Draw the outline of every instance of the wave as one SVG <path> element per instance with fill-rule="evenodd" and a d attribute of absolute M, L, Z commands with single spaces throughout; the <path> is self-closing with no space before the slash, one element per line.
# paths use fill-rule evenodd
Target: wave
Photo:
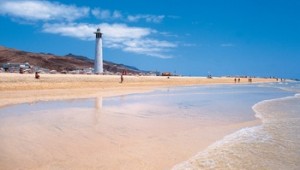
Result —
<path fill-rule="evenodd" d="M 255 112 L 256 117 L 262 120 L 262 125 L 248 128 L 244 128 L 232 134 L 226 136 L 221 140 L 211 145 L 205 150 L 188 160 L 173 167 L 174 170 L 179 170 L 183 169 L 187 170 L 200 169 L 276 169 L 300 169 L 300 161 L 297 160 L 300 156 L 300 137 L 298 133 L 300 130 L 300 114 L 299 112 L 300 94 L 296 94 L 292 96 L 262 101 L 255 104 L 252 108 Z"/>
<path fill-rule="evenodd" d="M 270 83 L 265 83 L 257 85 L 259 87 L 266 87 L 279 89 L 285 91 L 297 93 L 300 93 L 300 83 L 295 81 L 288 81 L 290 82 L 286 82 Z"/>

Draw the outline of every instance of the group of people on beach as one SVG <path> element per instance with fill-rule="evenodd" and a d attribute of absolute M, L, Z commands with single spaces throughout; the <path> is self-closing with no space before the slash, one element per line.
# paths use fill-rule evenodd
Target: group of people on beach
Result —
<path fill-rule="evenodd" d="M 234 82 L 236 83 L 240 83 L 241 79 L 240 81 L 240 78 L 234 78 Z M 252 78 L 248 78 L 248 82 L 251 83 L 252 83 Z"/>
<path fill-rule="evenodd" d="M 36 71 L 35 74 L 35 79 L 40 79 L 40 76 L 38 71 Z M 19 71 L 20 74 L 24 74 L 25 72 L 23 68 L 20 68 Z"/>
<path fill-rule="evenodd" d="M 234 82 L 237 83 L 237 82 L 240 83 L 240 78 L 236 79 L 238 78 L 234 78 Z"/>

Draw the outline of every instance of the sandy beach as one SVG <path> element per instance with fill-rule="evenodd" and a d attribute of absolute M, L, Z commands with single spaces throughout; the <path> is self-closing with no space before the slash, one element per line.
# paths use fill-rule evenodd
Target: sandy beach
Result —
<path fill-rule="evenodd" d="M 0 21 L 1 25 L 0 42 L 0 170 L 278 170 L 300 170 L 300 40 L 300 1 L 225 1 L 162 1 L 158 0 L 144 1 L 122 1 L 40 0 L 0 0 Z"/>
<path fill-rule="evenodd" d="M 100 111 L 75 109 L 67 110 L 60 109 L 54 112 L 34 112 L 28 115 L 14 116 L 2 120 L 3 126 L 0 130 L 0 134 L 4 140 L 1 143 L 0 166 L 9 169 L 21 168 L 32 169 L 158 169 L 169 169 L 176 164 L 186 160 L 216 141 L 220 140 L 226 135 L 243 128 L 260 124 L 259 119 L 244 122 L 230 123 L 217 120 L 210 120 L 203 123 L 189 118 L 180 119 L 169 117 L 152 117 L 147 119 L 136 116 L 117 116 L 104 109 Z M 169 77 L 124 76 L 124 83 L 119 83 L 121 76 L 91 75 L 54 75 L 42 74 L 41 79 L 37 80 L 31 74 L 0 74 L 0 107 L 7 108 L 14 104 L 27 103 L 34 103 L 40 101 L 52 101 L 72 99 L 83 99 L 94 98 L 102 102 L 102 98 L 129 94 L 150 92 L 156 89 L 181 86 L 228 84 L 234 84 L 234 78 L 216 78 L 210 79 L 198 77 Z M 270 82 L 275 82 L 275 79 L 259 79 L 254 78 L 251 83 Z M 240 83 L 248 83 L 248 79 L 242 78 Z M 92 114 L 84 115 L 83 112 Z M 27 146 L 29 141 L 31 146 Z M 27 156 L 22 156 L 26 152 Z"/>
<path fill-rule="evenodd" d="M 179 86 L 185 86 L 215 84 L 234 84 L 234 78 L 217 77 L 212 79 L 208 79 L 205 77 L 174 77 L 150 76 L 124 76 L 124 82 L 120 84 L 120 76 L 110 75 L 75 75 L 53 74 L 42 74 L 40 79 L 34 79 L 34 74 L 0 73 L 0 107 L 7 105 L 28 102 L 43 101 L 65 99 L 70 99 L 94 97 L 101 96 L 105 97 L 109 96 L 113 96 L 150 91 L 159 88 Z M 251 83 L 276 82 L 276 79 L 253 78 Z M 239 83 L 248 83 L 248 78 L 241 78 Z"/>

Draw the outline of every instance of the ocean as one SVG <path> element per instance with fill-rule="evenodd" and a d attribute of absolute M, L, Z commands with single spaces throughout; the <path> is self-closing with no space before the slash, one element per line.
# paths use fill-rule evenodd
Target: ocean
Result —
<path fill-rule="evenodd" d="M 284 82 L 282 83 L 215 85 L 163 88 L 152 92 L 104 98 L 100 96 L 95 98 L 54 101 L 47 101 L 9 106 L 0 109 L 0 166 L 4 169 L 172 169 L 242 169 L 300 169 L 300 95 L 300 82 Z M 254 126 L 250 122 L 258 122 Z M 250 123 L 247 127 L 243 123 Z"/>
<path fill-rule="evenodd" d="M 279 89 L 285 91 L 291 92 L 293 93 L 283 97 L 275 98 L 261 101 L 257 103 L 252 107 L 255 112 L 255 116 L 262 120 L 262 125 L 242 129 L 225 137 L 221 140 L 211 145 L 206 149 L 190 159 L 180 164 L 176 165 L 173 169 L 234 169 L 238 170 L 242 169 L 253 170 L 261 169 L 280 170 L 287 170 L 300 169 L 300 95 L 300 82 L 286 82 L 284 83 L 275 83 L 260 85 L 256 86 L 260 88 Z"/>

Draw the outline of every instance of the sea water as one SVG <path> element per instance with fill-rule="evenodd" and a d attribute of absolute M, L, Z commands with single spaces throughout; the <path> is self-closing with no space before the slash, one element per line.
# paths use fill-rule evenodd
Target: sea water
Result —
<path fill-rule="evenodd" d="M 293 92 L 291 95 L 284 97 L 265 100 L 257 103 L 252 107 L 255 112 L 255 116 L 262 120 L 262 125 L 254 127 L 242 129 L 225 137 L 221 140 L 213 144 L 206 149 L 187 161 L 183 163 L 176 165 L 173 169 L 246 169 L 255 170 L 260 169 L 281 170 L 300 169 L 300 97 L 298 93 L 300 93 L 300 82 L 285 82 L 283 83 L 274 83 L 257 85 L 257 87 L 279 89 L 286 91 Z"/>
<path fill-rule="evenodd" d="M 34 168 L 55 169 L 85 168 L 92 169 L 156 169 L 163 167 L 178 169 L 299 169 L 299 117 L 299 83 L 285 82 L 281 83 L 255 84 L 249 85 L 218 85 L 166 88 L 143 94 L 136 94 L 105 98 L 100 96 L 96 98 L 58 101 L 40 102 L 11 106 L 0 109 L 0 165 L 9 169 L 30 169 Z M 198 149 L 196 142 L 201 142 L 204 133 L 205 129 L 214 129 L 209 132 L 218 132 L 213 127 L 220 128 L 235 124 L 256 120 L 258 118 L 262 120 L 262 125 L 242 129 L 217 141 L 193 157 L 187 153 L 197 153 Z M 192 158 L 182 163 L 188 156 Z M 178 155 L 183 155 L 179 160 Z"/>

